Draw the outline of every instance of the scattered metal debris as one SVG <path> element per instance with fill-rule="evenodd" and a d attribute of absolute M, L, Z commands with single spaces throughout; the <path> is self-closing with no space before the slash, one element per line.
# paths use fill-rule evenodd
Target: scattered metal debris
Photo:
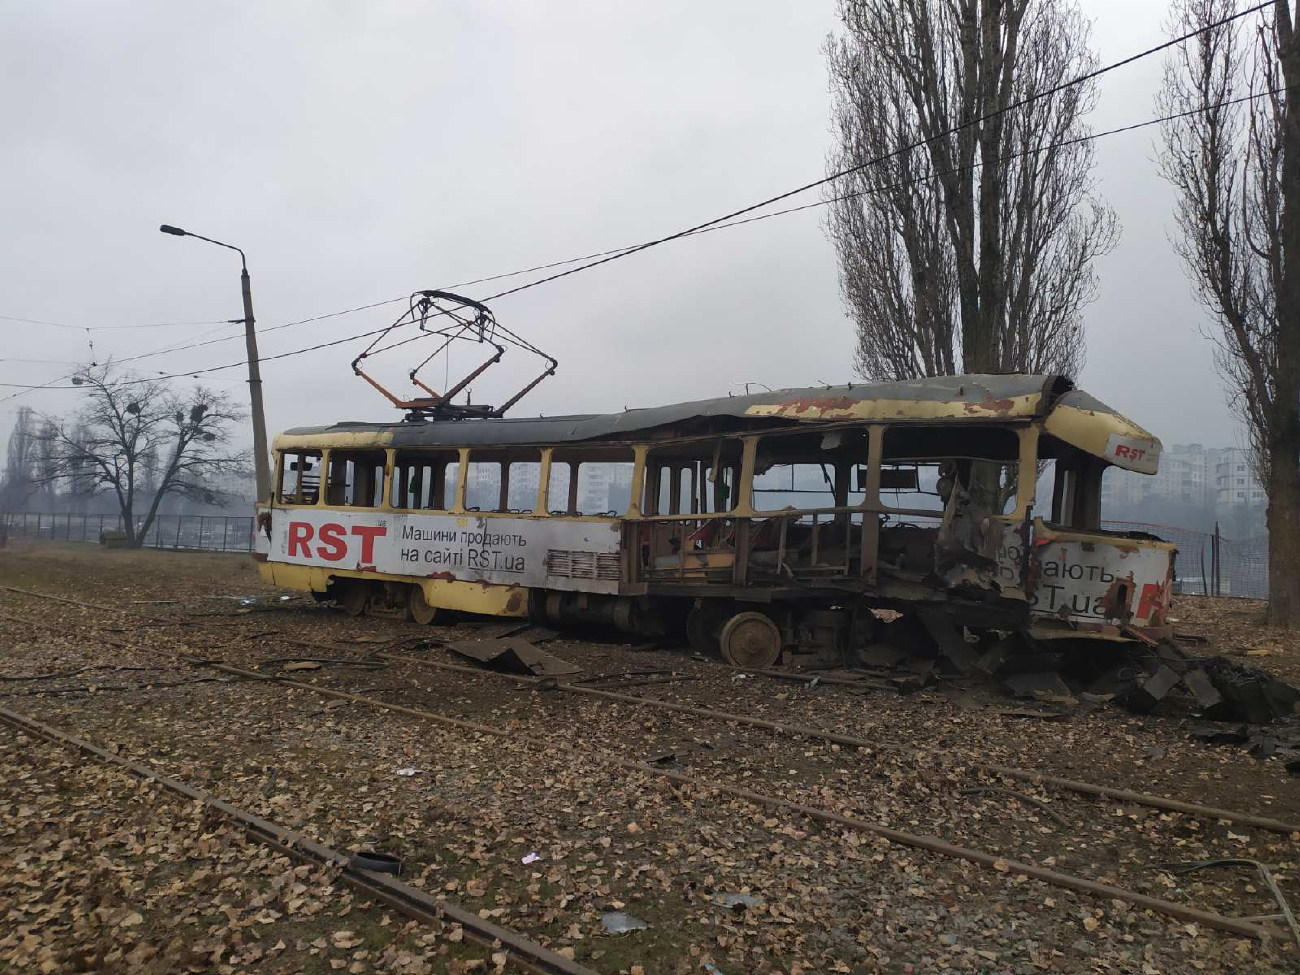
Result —
<path fill-rule="evenodd" d="M 374 851 L 359 851 L 350 857 L 349 866 L 354 869 L 364 870 L 376 873 L 385 873 L 397 876 L 401 874 L 402 860 L 398 856 Z"/>
<path fill-rule="evenodd" d="M 644 930 L 650 928 L 648 923 L 629 914 L 617 911 L 608 911 L 601 914 L 601 922 L 605 931 L 610 934 L 623 934 L 639 930 Z"/>
<path fill-rule="evenodd" d="M 1078 702 L 1058 673 L 1052 672 L 1014 674 L 1003 681 L 1004 686 L 1016 697 L 1055 703 L 1072 704 Z"/>
<path fill-rule="evenodd" d="M 457 641 L 449 644 L 447 648 L 458 654 L 491 666 L 495 669 L 518 673 L 529 673 L 539 676 L 564 676 L 583 672 L 581 668 L 536 647 L 526 640 L 517 637 L 513 638 Z"/>

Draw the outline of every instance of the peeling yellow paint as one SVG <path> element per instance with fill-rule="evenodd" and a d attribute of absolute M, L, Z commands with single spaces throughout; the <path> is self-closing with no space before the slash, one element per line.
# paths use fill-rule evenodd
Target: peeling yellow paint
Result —
<path fill-rule="evenodd" d="M 989 399 L 982 402 L 903 399 L 861 399 L 830 395 L 825 398 L 806 398 L 778 404 L 755 404 L 745 410 L 746 415 L 778 417 L 800 420 L 928 420 L 956 418 L 1031 419 L 1037 415 L 1042 401 L 1041 392 L 1003 399 Z"/>
<path fill-rule="evenodd" d="M 297 434 L 281 433 L 273 439 L 273 449 L 277 451 L 300 449 L 344 448 L 363 449 L 383 449 L 393 441 L 393 431 L 380 428 L 375 430 L 345 431 L 326 433 Z"/>
<path fill-rule="evenodd" d="M 1151 433 L 1119 414 L 1095 411 L 1059 403 L 1044 420 L 1043 427 L 1047 433 L 1092 455 L 1114 462 L 1114 458 L 1107 457 L 1106 451 L 1109 438 L 1114 435 L 1150 441 L 1159 449 L 1160 441 Z"/>
<path fill-rule="evenodd" d="M 267 561 L 258 563 L 259 576 L 263 582 L 282 588 L 305 592 L 325 593 L 332 578 L 353 578 L 414 584 L 422 587 L 427 604 L 438 608 L 488 616 L 525 617 L 529 615 L 529 591 L 522 587 L 448 579 L 434 579 L 365 571 L 347 570 Z"/>

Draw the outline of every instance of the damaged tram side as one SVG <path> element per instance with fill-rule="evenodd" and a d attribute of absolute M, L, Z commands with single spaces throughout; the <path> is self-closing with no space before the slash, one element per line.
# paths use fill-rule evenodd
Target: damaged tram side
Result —
<path fill-rule="evenodd" d="M 424 623 L 447 611 L 539 619 L 554 624 L 593 620 L 647 636 L 682 630 L 696 648 L 716 650 L 737 666 L 852 663 L 857 652 L 919 623 L 938 642 L 1019 631 L 1036 637 L 1153 642 L 1166 636 L 1176 548 L 1152 536 L 1101 529 L 1101 477 L 1110 466 L 1154 475 L 1161 450 L 1157 438 L 1059 376 L 973 375 L 764 393 L 609 414 L 527 419 L 481 418 L 299 428 L 276 437 L 276 490 L 269 506 L 259 508 L 257 557 L 264 581 L 334 600 L 350 613 L 393 612 Z M 1050 504 L 1034 507 L 1040 478 L 1051 485 Z"/>

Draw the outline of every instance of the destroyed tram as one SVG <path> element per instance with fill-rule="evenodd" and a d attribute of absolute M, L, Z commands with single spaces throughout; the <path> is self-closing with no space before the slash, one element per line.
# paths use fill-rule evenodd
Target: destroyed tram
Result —
<path fill-rule="evenodd" d="M 1016 630 L 1040 639 L 1153 642 L 1168 636 L 1175 547 L 1150 535 L 1101 529 L 1102 477 L 1110 467 L 1154 475 L 1161 443 L 1140 427 L 1059 376 L 971 375 L 768 392 L 607 414 L 528 418 L 415 409 L 404 421 L 290 429 L 275 439 L 274 496 L 258 510 L 256 554 L 264 581 L 334 601 L 349 613 L 392 612 L 426 624 L 454 612 L 531 618 L 555 625 L 592 620 L 642 635 L 683 633 L 694 647 L 744 667 L 853 664 L 866 648 L 921 629 L 939 643 L 991 641 Z"/>

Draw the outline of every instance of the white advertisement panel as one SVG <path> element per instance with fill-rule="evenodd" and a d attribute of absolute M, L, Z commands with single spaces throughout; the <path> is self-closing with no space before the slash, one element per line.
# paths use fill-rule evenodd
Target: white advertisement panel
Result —
<path fill-rule="evenodd" d="M 1170 596 L 1168 576 L 1170 555 L 1167 551 L 1130 545 L 1075 541 L 1045 541 L 1035 546 L 1038 565 L 1037 584 L 1030 600 L 1033 612 L 1058 618 L 1091 622 L 1117 622 L 1112 615 L 1108 621 L 1103 601 L 1127 603 L 1133 625 L 1163 624 Z"/>
<path fill-rule="evenodd" d="M 1117 622 L 1113 614 L 1108 619 L 1105 607 L 1118 601 L 1127 605 L 1134 625 L 1149 625 L 1164 622 L 1170 598 L 1168 551 L 1117 542 L 1107 542 L 1100 536 L 1094 541 L 1031 540 L 1031 555 L 1037 568 L 1031 568 L 1036 586 L 1028 595 L 1031 611 L 1037 615 L 1084 622 Z M 1025 553 L 1019 527 L 1009 525 L 1004 529 L 1003 542 L 998 554 L 1000 580 L 1007 586 L 1019 586 Z"/>
<path fill-rule="evenodd" d="M 595 592 L 617 592 L 619 577 L 619 529 L 617 523 L 417 513 L 274 508 L 268 558 L 275 562 L 433 578 Z"/>

